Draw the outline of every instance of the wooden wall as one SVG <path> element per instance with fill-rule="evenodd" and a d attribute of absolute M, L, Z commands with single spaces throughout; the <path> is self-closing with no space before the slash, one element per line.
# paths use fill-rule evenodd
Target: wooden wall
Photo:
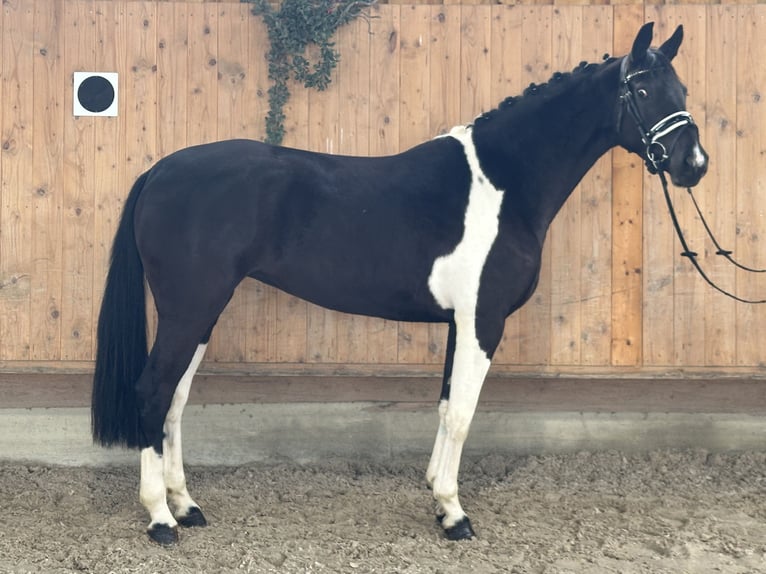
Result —
<path fill-rule="evenodd" d="M 94 333 L 110 244 L 123 201 L 134 178 L 167 153 L 192 144 L 235 137 L 263 138 L 268 84 L 264 55 L 268 48 L 265 30 L 246 5 L 234 3 L 62 0 L 4 0 L 0 17 L 2 52 L 0 96 L 0 370 L 89 370 L 94 353 Z M 342 58 L 333 84 L 324 94 L 296 88 L 289 106 L 286 146 L 360 155 L 393 153 L 467 122 L 505 97 L 585 60 L 599 61 L 604 53 L 625 54 L 641 22 L 654 19 L 661 40 L 682 22 L 687 36 L 675 66 L 691 91 L 689 103 L 712 159 L 711 171 L 696 194 L 722 242 L 744 261 L 765 267 L 766 114 L 763 110 L 766 5 L 408 5 L 377 6 L 371 19 L 348 26 L 336 38 Z M 756 372 L 766 360 L 766 309 L 733 303 L 704 285 L 680 255 L 656 180 L 644 173 L 640 159 L 618 150 L 600 160 L 563 209 L 550 231 L 539 290 L 526 307 L 509 319 L 494 369 L 607 374 L 667 371 Z M 445 332 L 441 326 L 407 324 L 331 313 L 252 281 L 242 285 L 220 322 L 208 353 L 207 369 L 258 371 L 435 371 L 443 359 Z M 120 72 L 120 112 L 117 118 L 72 118 L 72 75 L 75 70 Z M 744 296 L 766 298 L 766 278 L 738 273 L 715 259 L 681 190 L 676 191 L 682 224 L 713 278 Z"/>

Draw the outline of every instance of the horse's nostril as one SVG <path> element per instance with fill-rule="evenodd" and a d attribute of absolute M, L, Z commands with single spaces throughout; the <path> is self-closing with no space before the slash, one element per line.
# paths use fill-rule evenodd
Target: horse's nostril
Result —
<path fill-rule="evenodd" d="M 702 170 L 707 168 L 707 159 L 706 155 L 700 151 L 695 150 L 692 154 L 688 155 L 685 159 L 685 163 L 689 166 L 695 169 Z"/>

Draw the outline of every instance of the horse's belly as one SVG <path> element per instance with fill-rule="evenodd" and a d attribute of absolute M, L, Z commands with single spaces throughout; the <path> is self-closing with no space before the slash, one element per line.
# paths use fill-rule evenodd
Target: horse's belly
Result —
<path fill-rule="evenodd" d="M 337 262 L 325 255 L 321 262 L 307 258 L 302 265 L 289 266 L 276 270 L 259 270 L 252 272 L 249 276 L 322 307 L 347 313 L 371 316 L 394 320 L 422 322 L 436 322 L 449 321 L 451 314 L 437 304 L 427 285 L 429 266 L 417 270 L 403 266 L 400 261 L 395 262 L 386 260 Z"/>

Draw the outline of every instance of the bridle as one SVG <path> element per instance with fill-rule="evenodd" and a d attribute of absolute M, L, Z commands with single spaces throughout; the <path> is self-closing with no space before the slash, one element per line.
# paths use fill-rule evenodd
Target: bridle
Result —
<path fill-rule="evenodd" d="M 617 132 L 620 133 L 625 108 L 635 123 L 645 148 L 646 164 L 648 171 L 659 176 L 673 225 L 683 249 L 681 255 L 688 258 L 700 275 L 708 284 L 721 293 L 739 302 L 751 304 L 765 304 L 766 300 L 754 300 L 742 298 L 720 287 L 707 276 L 697 259 L 698 254 L 690 249 L 680 226 L 670 195 L 664 167 L 666 161 L 672 152 L 678 137 L 673 143 L 670 150 L 659 140 L 682 127 L 695 124 L 691 114 L 685 110 L 674 112 L 664 117 L 648 130 L 636 100 L 636 96 L 630 82 L 636 77 L 658 69 L 652 67 L 628 73 L 629 56 L 625 56 L 621 63 L 619 93 L 620 104 L 617 121 Z M 716 254 L 721 256 L 740 269 L 754 273 L 766 273 L 766 269 L 755 269 L 741 264 L 732 257 L 732 251 L 723 249 L 713 234 L 694 196 L 691 188 L 687 188 L 688 193 L 708 235 L 717 249 Z"/>
<path fill-rule="evenodd" d="M 618 134 L 621 127 L 624 109 L 627 108 L 638 129 L 641 140 L 645 148 L 646 162 L 647 167 L 651 173 L 655 174 L 659 172 L 670 154 L 666 146 L 660 140 L 671 133 L 683 127 L 694 124 L 691 114 L 684 110 L 671 113 L 660 120 L 648 130 L 636 100 L 636 95 L 631 84 L 632 79 L 651 72 L 657 67 L 651 67 L 628 73 L 629 56 L 625 56 L 622 60 L 620 67 L 620 82 L 619 93 L 620 105 L 618 113 L 617 126 Z"/>

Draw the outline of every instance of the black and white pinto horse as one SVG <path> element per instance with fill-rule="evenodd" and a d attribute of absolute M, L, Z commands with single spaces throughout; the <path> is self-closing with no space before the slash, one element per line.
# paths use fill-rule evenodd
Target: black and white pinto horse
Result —
<path fill-rule="evenodd" d="M 698 130 L 685 108 L 686 91 L 671 65 L 684 36 L 681 26 L 659 49 L 651 49 L 652 23 L 642 26 L 629 55 L 555 74 L 547 84 L 528 87 L 523 96 L 506 99 L 498 108 L 435 139 L 391 157 L 345 157 L 284 148 L 246 140 L 225 141 L 183 149 L 163 159 L 138 178 L 127 199 L 116 236 L 98 326 L 98 345 L 92 402 L 93 437 L 100 444 L 141 448 L 140 499 L 152 518 L 147 531 L 152 539 L 165 545 L 177 541 L 177 526 L 205 525 L 205 518 L 187 489 L 182 460 L 180 423 L 190 386 L 216 322 L 240 281 L 249 276 L 326 308 L 401 321 L 448 323 L 448 340 L 439 412 L 440 422 L 426 477 L 436 499 L 440 523 L 451 540 L 475 536 L 458 498 L 458 467 L 482 385 L 508 316 L 530 299 L 538 281 L 543 243 L 550 223 L 574 188 L 598 158 L 617 145 L 635 153 L 669 174 L 675 186 L 695 186 L 707 170 L 707 155 L 700 144 Z M 153 295 L 158 314 L 156 341 L 147 355 L 144 276 Z"/>

